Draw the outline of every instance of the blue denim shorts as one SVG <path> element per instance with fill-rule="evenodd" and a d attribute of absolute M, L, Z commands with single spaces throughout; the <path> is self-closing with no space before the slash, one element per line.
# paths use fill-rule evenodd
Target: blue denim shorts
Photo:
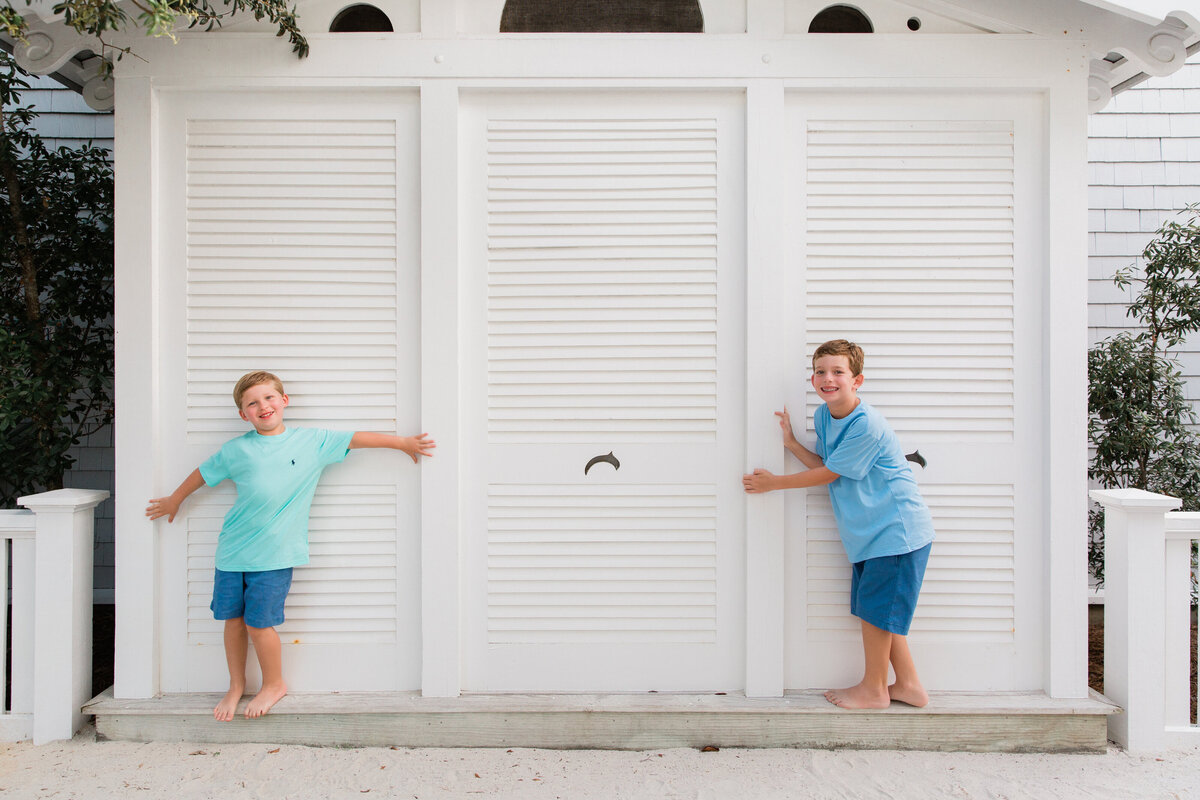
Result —
<path fill-rule="evenodd" d="M 210 607 L 217 620 L 243 618 L 247 626 L 258 628 L 274 627 L 284 622 L 284 605 L 292 579 L 292 567 L 278 570 L 255 572 L 228 572 L 217 569 L 215 573 L 213 597 Z"/>
<path fill-rule="evenodd" d="M 868 559 L 852 564 L 851 614 L 881 629 L 901 635 L 908 635 L 932 544 L 906 554 Z"/>

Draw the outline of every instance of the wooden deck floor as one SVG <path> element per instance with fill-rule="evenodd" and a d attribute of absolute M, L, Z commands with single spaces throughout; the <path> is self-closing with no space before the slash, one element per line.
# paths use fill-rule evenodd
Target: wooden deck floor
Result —
<path fill-rule="evenodd" d="M 340 693 L 288 695 L 263 719 L 216 722 L 210 714 L 220 694 L 169 695 L 147 700 L 116 700 L 109 691 L 93 699 L 84 710 L 95 715 L 97 733 L 100 738 L 140 741 L 256 742 L 336 746 L 470 747 L 522 747 L 568 749 L 643 749 L 681 747 L 786 747 L 1030 752 L 1103 752 L 1107 744 L 1107 717 L 1121 710 L 1098 694 L 1082 700 L 1057 700 L 1040 693 L 936 693 L 924 710 L 897 704 L 883 711 L 846 711 L 828 704 L 819 692 L 790 693 L 783 698 L 757 699 L 736 695 L 658 694 L 620 695 L 466 695 L 456 698 L 424 698 L 415 693 Z"/>

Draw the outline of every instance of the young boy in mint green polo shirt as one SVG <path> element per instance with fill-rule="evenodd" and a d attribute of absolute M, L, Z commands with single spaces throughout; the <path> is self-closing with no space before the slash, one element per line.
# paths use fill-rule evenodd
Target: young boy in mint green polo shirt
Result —
<path fill-rule="evenodd" d="M 226 443 L 187 478 L 170 496 L 150 500 L 145 514 L 152 520 L 165 516 L 172 522 L 183 500 L 204 485 L 214 486 L 226 479 L 234 480 L 238 496 L 226 515 L 218 539 L 212 610 L 216 619 L 224 620 L 224 641 L 231 687 L 213 711 L 216 720 L 230 721 L 245 690 L 248 640 L 253 642 L 262 673 L 262 687 L 249 704 L 244 716 L 254 719 L 268 712 L 288 691 L 282 675 L 280 639 L 274 627 L 284 622 L 284 602 L 291 584 L 292 568 L 308 563 L 308 524 L 310 507 L 320 475 L 328 465 L 342 461 L 352 448 L 393 448 L 407 453 L 416 464 L 421 456 L 431 456 L 436 443 L 425 434 L 407 437 L 386 434 L 285 427 L 283 417 L 289 400 L 278 377 L 268 372 L 252 372 L 239 379 L 232 393 L 241 417 L 255 429 Z"/>
<path fill-rule="evenodd" d="M 747 493 L 827 485 L 841 539 L 852 566 L 851 613 L 860 619 L 865 662 L 864 677 L 857 686 L 825 692 L 826 699 L 843 708 L 885 708 L 894 700 L 918 707 L 926 706 L 929 698 L 918 677 L 907 638 L 934 535 L 932 520 L 895 434 L 882 414 L 856 397 L 863 380 L 864 354 L 860 347 L 843 339 L 823 343 L 814 353 L 812 384 L 825 403 L 813 413 L 818 452 L 811 452 L 796 441 L 786 409 L 778 413 L 785 446 L 809 469 L 780 477 L 760 468 L 742 478 Z M 889 687 L 889 661 L 897 679 Z"/>

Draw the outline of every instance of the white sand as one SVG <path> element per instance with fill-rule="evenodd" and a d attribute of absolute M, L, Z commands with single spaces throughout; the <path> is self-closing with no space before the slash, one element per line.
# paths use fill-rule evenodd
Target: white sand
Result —
<path fill-rule="evenodd" d="M 0 745 L 0 797 L 69 799 L 120 798 L 189 800 L 193 798 L 396 798 L 426 800 L 489 798 L 587 800 L 773 798 L 1118 798 L 1200 798 L 1200 748 L 1167 752 L 1156 756 L 1132 756 L 1111 746 L 1106 755 L 1027 755 L 851 751 L 729 749 L 707 753 L 686 749 L 628 752 L 473 749 L 316 748 L 254 744 L 222 745 L 96 742 L 90 727 L 70 741 L 37 747 L 30 744 Z"/>

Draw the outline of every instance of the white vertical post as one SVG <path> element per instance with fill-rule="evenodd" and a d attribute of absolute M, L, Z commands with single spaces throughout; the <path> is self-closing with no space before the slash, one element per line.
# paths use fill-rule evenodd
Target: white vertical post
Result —
<path fill-rule="evenodd" d="M 34 635 L 33 736 L 35 744 L 70 738 L 83 722 L 81 707 L 90 697 L 92 668 L 92 612 L 93 508 L 108 497 L 108 492 L 96 490 L 62 489 L 17 499 L 19 503 L 36 514 L 34 585 Z"/>
<path fill-rule="evenodd" d="M 0 510 L 0 742 L 12 742 L 28 740 L 32 737 L 33 683 L 34 676 L 33 647 L 34 579 L 33 568 L 36 516 L 27 510 Z M 13 708 L 7 713 L 2 713 L 6 705 L 6 694 L 4 687 L 4 666 L 11 655 L 11 694 L 7 695 Z M 12 592 L 12 628 L 7 628 L 7 613 L 10 587 Z M 12 648 L 8 651 L 6 644 L 9 631 L 12 636 Z M 11 564 L 13 577 L 11 586 L 8 581 L 8 569 Z M 8 548 L 11 541 L 11 560 Z"/>
<path fill-rule="evenodd" d="M 1137 489 L 1095 490 L 1089 495 L 1105 508 L 1105 625 L 1104 694 L 1123 708 L 1125 713 L 1109 716 L 1109 737 L 1130 751 L 1158 750 L 1165 742 L 1164 659 L 1165 655 L 1164 600 L 1165 513 L 1180 506 L 1181 500 Z"/>
<path fill-rule="evenodd" d="M 1191 659 L 1191 603 L 1192 581 L 1191 553 L 1193 537 L 1200 536 L 1200 513 L 1175 513 L 1165 514 L 1164 587 L 1164 671 L 1165 709 L 1164 723 L 1168 730 L 1190 731 Z"/>
<path fill-rule="evenodd" d="M 7 660 L 7 623 L 9 603 L 8 586 L 8 563 L 9 539 L 5 537 L 0 537 L 0 713 L 4 712 L 7 708 L 6 685 L 5 676 Z"/>
<path fill-rule="evenodd" d="M 158 527 L 143 516 L 147 500 L 171 490 L 155 481 L 161 458 L 159 447 L 160 312 L 157 235 L 160 226 L 157 185 L 158 127 L 157 100 L 150 77 L 123 77 L 119 67 L 116 85 L 114 170 L 116 195 L 121 199 L 115 210 L 115 367 L 115 600 L 117 612 L 115 628 L 115 696 L 121 698 L 150 698 L 159 691 L 159 558 Z M 163 480 L 178 481 L 176 475 Z"/>
<path fill-rule="evenodd" d="M 13 537 L 11 559 L 14 566 L 12 582 L 12 606 L 14 611 L 12 625 L 12 660 L 11 711 L 15 714 L 32 714 L 34 709 L 33 701 L 35 668 L 34 659 L 34 634 L 35 572 L 34 568 L 35 550 L 34 531 Z"/>
<path fill-rule="evenodd" d="M 784 298 L 779 288 L 784 255 L 783 236 L 788 227 L 783 218 L 784 177 L 780 166 L 784 161 L 785 101 L 782 81 L 773 80 L 752 82 L 747 91 L 747 315 L 746 389 L 747 393 L 746 470 L 761 467 L 777 473 L 784 468 L 784 451 L 774 413 L 784 402 L 783 369 L 795 368 L 793 364 L 781 364 L 775 347 L 765 345 L 783 340 Z M 746 556 L 746 695 L 752 697 L 780 697 L 784 690 L 785 601 L 784 492 L 747 497 L 745 516 Z"/>
<path fill-rule="evenodd" d="M 1047 126 L 1046 183 L 1043 324 L 1043 408 L 1053 407 L 1052 424 L 1046 422 L 1043 442 L 1045 501 L 1045 686 L 1048 696 L 1062 698 L 1087 697 L 1087 639 L 1086 506 L 1081 500 L 1087 490 L 1087 276 L 1086 161 L 1081 155 L 1087 147 L 1087 59 L 1085 50 L 1072 51 L 1046 98 Z"/>
<path fill-rule="evenodd" d="M 426 696 L 458 696 L 461 687 L 462 631 L 461 545 L 459 368 L 460 346 L 458 220 L 458 86 L 448 81 L 431 81 L 421 89 L 421 263 L 421 416 L 423 429 L 432 432 L 439 441 L 438 457 L 423 462 L 421 476 L 422 642 L 422 693 Z"/>

